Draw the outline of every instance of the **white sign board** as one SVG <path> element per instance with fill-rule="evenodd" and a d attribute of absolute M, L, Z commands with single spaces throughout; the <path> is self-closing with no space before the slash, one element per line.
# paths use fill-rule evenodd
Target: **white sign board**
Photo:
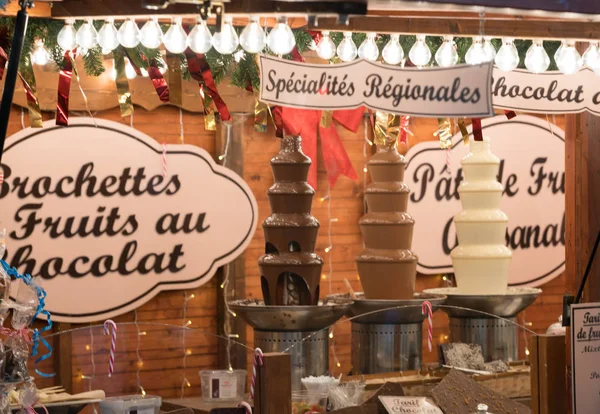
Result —
<path fill-rule="evenodd" d="M 536 74 L 523 70 L 517 70 L 509 72 L 504 72 L 495 68 L 493 74 L 493 82 L 492 87 L 493 101 L 494 107 L 533 113 L 550 114 L 579 113 L 587 110 L 595 114 L 600 114 L 600 76 L 596 75 L 591 69 L 585 68 L 575 75 L 565 75 L 557 71 L 547 72 Z"/>
<path fill-rule="evenodd" d="M 189 145 L 167 145 L 167 176 L 162 175 L 161 145 L 141 132 L 117 122 L 96 120 L 98 127 L 90 118 L 73 118 L 68 128 L 56 127 L 53 121 L 46 122 L 43 129 L 24 129 L 7 140 L 3 162 L 5 179 L 0 191 L 0 226 L 7 228 L 7 261 L 21 272 L 41 277 L 47 293 L 46 307 L 57 321 L 84 322 L 101 320 L 135 309 L 163 290 L 186 289 L 199 286 L 209 281 L 218 268 L 241 254 L 250 242 L 257 224 L 257 206 L 252 192 L 238 174 L 216 164 L 205 150 Z"/>
<path fill-rule="evenodd" d="M 564 197 L 565 183 L 564 152 L 564 131 L 544 119 L 523 115 L 519 115 L 511 120 L 502 115 L 482 121 L 484 135 L 491 138 L 492 152 L 500 158 L 499 180 L 504 186 L 501 208 L 508 216 L 507 245 L 513 253 L 509 282 L 512 286 L 539 286 L 560 275 L 565 269 L 565 235 Z M 428 141 L 412 146 L 406 155 L 408 163 L 404 180 L 411 190 L 408 210 L 415 220 L 412 250 L 419 256 L 418 271 L 427 274 L 452 272 L 451 250 L 457 245 L 453 217 L 462 210 L 457 189 L 464 178 L 460 162 L 470 149 L 462 143 L 462 137 L 459 133 L 452 138 L 453 145 L 450 151 L 440 149 L 438 141 Z"/>
<path fill-rule="evenodd" d="M 263 102 L 295 108 L 332 110 L 355 108 L 365 105 L 372 109 L 423 117 L 486 117 L 494 114 L 490 89 L 492 77 L 492 63 L 476 65 L 462 65 L 446 68 L 436 67 L 420 69 L 416 68 L 404 68 L 362 60 L 336 65 L 310 64 L 260 55 L 261 86 L 260 91 L 260 98 Z"/>
<path fill-rule="evenodd" d="M 571 326 L 572 378 L 573 414 L 598 414 L 600 405 L 600 302 L 571 305 Z"/>
<path fill-rule="evenodd" d="M 435 405 L 433 401 L 425 397 L 409 397 L 379 396 L 379 399 L 389 414 L 435 414 L 443 414 L 443 412 Z"/>

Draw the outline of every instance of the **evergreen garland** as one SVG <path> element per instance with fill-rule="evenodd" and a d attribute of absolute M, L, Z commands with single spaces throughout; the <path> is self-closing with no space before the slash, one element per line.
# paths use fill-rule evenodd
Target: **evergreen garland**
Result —
<path fill-rule="evenodd" d="M 260 81 L 259 71 L 255 55 L 240 51 L 232 55 L 222 55 L 213 48 L 205 56 L 216 83 L 220 83 L 226 76 L 230 76 L 232 84 L 240 88 L 258 90 Z M 49 54 L 51 64 L 57 72 L 64 61 L 64 54 L 57 42 L 57 35 L 64 25 L 63 21 L 46 18 L 30 18 L 20 65 L 21 74 L 29 81 L 33 79 L 31 55 L 35 49 L 35 39 L 42 39 Z M 165 67 L 159 49 L 148 49 L 141 45 L 127 50 L 120 45 L 113 53 L 126 53 L 132 64 L 140 68 L 147 69 L 151 62 L 155 62 L 159 67 Z M 91 76 L 98 76 L 104 73 L 102 50 L 99 46 L 87 51 L 83 56 L 85 72 Z M 12 33 L 14 33 L 14 17 L 0 17 L 0 44 L 9 54 Z M 313 45 L 312 37 L 305 27 L 294 30 L 298 50 L 301 54 Z M 464 63 L 464 56 L 472 42 L 472 38 L 455 38 L 460 63 Z M 558 41 L 545 41 L 544 46 L 551 59 L 549 70 L 557 70 L 553 57 L 560 44 Z M 523 69 L 525 53 L 531 44 L 531 40 L 514 40 L 521 59 L 519 67 Z M 406 56 L 416 40 L 415 36 L 400 36 L 400 42 Z M 443 41 L 442 37 L 428 36 L 426 41 L 433 55 Z M 185 55 L 180 55 L 182 76 L 186 79 L 190 78 Z M 379 35 L 376 39 L 380 52 L 389 40 L 389 35 Z M 363 33 L 352 33 L 353 40 L 359 47 L 367 35 Z M 330 35 L 337 47 L 344 35 L 340 32 L 332 32 Z M 501 44 L 500 39 L 491 39 L 497 50 Z M 105 23 L 98 20 L 93 23 L 97 30 Z M 75 25 L 76 30 L 83 21 L 78 21 Z M 0 0 L 0 9 L 7 1 Z M 163 25 L 164 33 L 169 25 Z M 291 60 L 291 54 L 283 57 Z M 243 28 L 236 28 L 239 34 Z M 216 28 L 210 27 L 212 33 Z M 434 57 L 431 64 L 435 64 Z"/>

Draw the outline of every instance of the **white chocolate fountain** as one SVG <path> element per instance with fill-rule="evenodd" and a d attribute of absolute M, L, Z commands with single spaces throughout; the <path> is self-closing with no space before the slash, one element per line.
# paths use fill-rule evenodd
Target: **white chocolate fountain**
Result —
<path fill-rule="evenodd" d="M 509 271 L 512 254 L 505 244 L 505 239 L 508 217 L 499 207 L 503 190 L 502 184 L 496 180 L 500 161 L 490 150 L 490 141 L 484 137 L 484 141 L 470 141 L 470 151 L 461 161 L 465 180 L 458 189 L 463 210 L 454 219 L 459 244 L 451 253 L 458 291 L 463 294 L 504 294 L 507 288 Z"/>

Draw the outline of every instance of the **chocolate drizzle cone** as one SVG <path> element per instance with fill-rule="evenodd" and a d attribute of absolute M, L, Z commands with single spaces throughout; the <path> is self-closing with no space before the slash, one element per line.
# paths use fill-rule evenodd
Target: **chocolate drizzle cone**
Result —
<path fill-rule="evenodd" d="M 406 212 L 410 190 L 403 182 L 406 161 L 397 151 L 395 142 L 387 142 L 378 147 L 377 151 L 369 161 L 368 168 L 373 181 L 367 188 L 365 195 L 368 211 L 359 221 L 365 247 L 360 255 L 356 257 L 358 271 L 366 298 L 371 299 L 412 299 L 414 294 L 417 258 L 411 250 L 414 221 L 410 215 Z"/>

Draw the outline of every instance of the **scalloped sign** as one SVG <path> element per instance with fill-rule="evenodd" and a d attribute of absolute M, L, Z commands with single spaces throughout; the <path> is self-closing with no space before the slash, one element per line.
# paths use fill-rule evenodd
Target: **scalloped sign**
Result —
<path fill-rule="evenodd" d="M 133 310 L 157 295 L 160 291 L 195 288 L 208 282 L 219 267 L 235 259 L 250 243 L 257 224 L 257 203 L 249 187 L 236 173 L 215 163 L 205 150 L 191 145 L 168 145 L 166 158 L 167 174 L 163 176 L 162 146 L 150 137 L 124 124 L 96 119 L 97 127 L 91 118 L 73 118 L 68 128 L 56 127 L 53 121 L 46 122 L 43 129 L 25 129 L 7 139 L 3 164 L 5 179 L 0 189 L 0 226 L 7 228 L 7 253 L 5 259 L 20 271 L 41 277 L 47 293 L 47 307 L 56 321 L 78 323 L 102 320 Z"/>

